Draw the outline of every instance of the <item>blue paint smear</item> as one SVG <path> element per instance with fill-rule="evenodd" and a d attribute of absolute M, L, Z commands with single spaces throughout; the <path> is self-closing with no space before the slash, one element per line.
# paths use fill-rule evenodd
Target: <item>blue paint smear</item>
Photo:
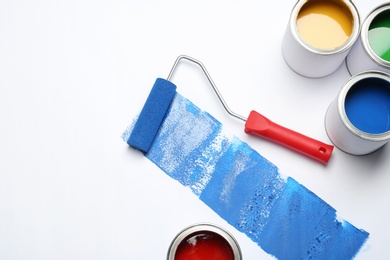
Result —
<path fill-rule="evenodd" d="M 199 198 L 203 201 L 228 222 L 234 226 L 239 230 L 246 233 L 250 233 L 253 238 L 257 238 L 262 229 L 268 221 L 268 217 L 270 209 L 281 190 L 285 182 L 280 176 L 276 167 L 252 149 L 246 144 L 235 138 L 216 165 L 216 169 L 211 180 Z"/>
<path fill-rule="evenodd" d="M 338 221 L 335 210 L 313 193 L 290 177 L 287 181 L 281 194 L 271 210 L 268 223 L 262 232 L 262 236 L 268 238 L 259 241 L 259 245 L 267 252 L 276 256 L 280 259 L 297 259 L 303 256 L 306 259 L 350 259 L 354 257 L 357 250 L 368 237 L 368 233 L 362 230 L 356 228 L 346 221 Z"/>
<path fill-rule="evenodd" d="M 155 139 L 151 148 L 145 156 L 163 170 L 168 175 L 190 189 L 201 200 L 236 229 L 244 233 L 265 251 L 279 259 L 349 259 L 354 257 L 368 238 L 369 234 L 365 230 L 358 229 L 346 221 L 340 219 L 333 208 L 303 186 L 291 178 L 286 178 L 280 174 L 278 168 L 245 143 L 234 136 L 228 136 L 223 130 L 222 124 L 206 112 L 202 111 L 192 103 L 180 95 L 176 94 L 169 112 Z M 131 130 L 129 127 L 123 135 L 125 142 Z"/>
<path fill-rule="evenodd" d="M 345 104 L 345 110 L 348 118 L 354 126 L 364 132 L 372 134 L 381 134 L 390 130 L 390 87 L 388 82 L 377 78 L 367 78 L 354 84 L 354 85 L 349 91 L 346 97 Z"/>

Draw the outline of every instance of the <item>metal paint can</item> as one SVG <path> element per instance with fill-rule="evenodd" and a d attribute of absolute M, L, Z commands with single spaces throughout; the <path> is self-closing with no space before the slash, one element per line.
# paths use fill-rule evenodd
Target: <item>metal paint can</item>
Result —
<path fill-rule="evenodd" d="M 390 3 L 385 3 L 387 4 L 380 5 L 369 14 L 364 21 L 361 28 L 360 38 L 352 48 L 347 57 L 346 62 L 348 70 L 351 75 L 368 70 L 378 70 L 390 73 Z"/>
<path fill-rule="evenodd" d="M 313 78 L 324 77 L 336 71 L 344 61 L 349 51 L 359 36 L 360 30 L 360 17 L 357 9 L 353 2 L 349 0 L 299 0 L 294 7 L 291 13 L 289 21 L 282 43 L 282 53 L 286 62 L 291 69 L 300 75 Z M 335 22 L 340 26 L 333 27 Z"/>
<path fill-rule="evenodd" d="M 387 143 L 390 139 L 390 75 L 380 71 L 367 71 L 357 74 L 352 77 L 344 84 L 339 93 L 337 98 L 331 103 L 326 113 L 325 120 L 326 131 L 329 137 L 336 147 L 347 153 L 355 155 L 361 155 L 368 154 L 375 151 Z"/>
<path fill-rule="evenodd" d="M 189 260 L 194 259 L 215 259 L 238 260 L 242 260 L 242 256 L 240 248 L 236 240 L 229 232 L 222 228 L 213 224 L 207 223 L 198 223 L 190 226 L 182 230 L 173 240 L 169 248 L 167 256 L 167 260 L 178 260 L 185 259 Z"/>

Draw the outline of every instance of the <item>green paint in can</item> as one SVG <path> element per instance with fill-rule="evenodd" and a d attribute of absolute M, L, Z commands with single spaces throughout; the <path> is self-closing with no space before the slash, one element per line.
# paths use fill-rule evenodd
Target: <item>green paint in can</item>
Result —
<path fill-rule="evenodd" d="M 390 9 L 387 9 L 376 16 L 372 21 L 369 27 L 368 36 L 368 40 L 371 47 L 375 54 L 382 59 L 390 63 Z"/>

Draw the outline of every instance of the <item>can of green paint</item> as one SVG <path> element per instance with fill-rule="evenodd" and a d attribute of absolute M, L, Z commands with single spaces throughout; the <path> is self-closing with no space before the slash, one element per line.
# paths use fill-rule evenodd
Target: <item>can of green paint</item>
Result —
<path fill-rule="evenodd" d="M 366 18 L 363 23 L 361 28 L 360 39 L 355 44 L 349 53 L 346 59 L 346 62 L 348 70 L 351 75 L 368 70 L 376 70 L 390 73 L 390 2 L 376 7 Z"/>
<path fill-rule="evenodd" d="M 377 150 L 384 145 L 390 140 L 390 75 L 380 71 L 366 71 L 354 75 L 343 85 L 337 97 L 331 104 L 326 112 L 325 121 L 326 132 L 334 145 L 344 152 L 355 155 L 361 155 L 368 154 Z"/>

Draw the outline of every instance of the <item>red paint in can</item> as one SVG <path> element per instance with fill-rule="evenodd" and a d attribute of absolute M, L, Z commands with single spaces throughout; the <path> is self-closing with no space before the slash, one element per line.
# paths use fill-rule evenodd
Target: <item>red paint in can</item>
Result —
<path fill-rule="evenodd" d="M 237 242 L 230 233 L 220 227 L 210 224 L 202 223 L 200 224 L 192 225 L 181 231 L 172 242 L 168 251 L 167 258 L 169 260 L 207 260 L 211 259 L 218 260 L 242 260 L 241 251 Z"/>
<path fill-rule="evenodd" d="M 176 251 L 175 260 L 196 260 L 203 259 L 226 260 L 234 260 L 234 255 L 231 247 L 227 241 L 220 235 L 210 231 L 199 231 L 188 236 L 180 243 Z"/>

